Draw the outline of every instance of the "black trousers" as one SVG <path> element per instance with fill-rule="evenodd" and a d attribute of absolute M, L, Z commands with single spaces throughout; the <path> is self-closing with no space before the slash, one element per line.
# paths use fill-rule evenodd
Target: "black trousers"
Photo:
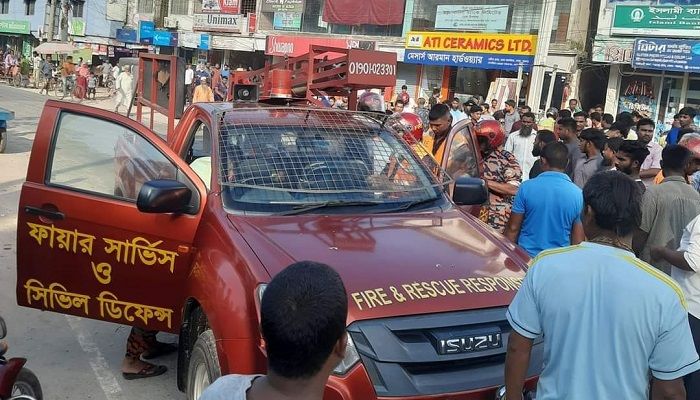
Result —
<path fill-rule="evenodd" d="M 700 371 L 696 371 L 684 377 L 684 381 L 687 395 L 686 399 L 700 399 Z M 688 314 L 690 327 L 696 350 L 700 355 L 700 319 Z"/>

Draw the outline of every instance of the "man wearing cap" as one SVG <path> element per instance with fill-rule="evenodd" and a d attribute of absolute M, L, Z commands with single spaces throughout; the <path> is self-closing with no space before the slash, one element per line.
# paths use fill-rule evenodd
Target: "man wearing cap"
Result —
<path fill-rule="evenodd" d="M 214 102 L 214 95 L 212 90 L 209 86 L 207 82 L 207 78 L 203 76 L 200 79 L 200 84 L 194 90 L 192 103 L 207 102 Z"/>
<path fill-rule="evenodd" d="M 538 124 L 539 129 L 549 130 L 553 132 L 555 127 L 556 121 L 558 114 L 558 110 L 552 107 L 547 110 L 545 118 L 541 119 Z"/>

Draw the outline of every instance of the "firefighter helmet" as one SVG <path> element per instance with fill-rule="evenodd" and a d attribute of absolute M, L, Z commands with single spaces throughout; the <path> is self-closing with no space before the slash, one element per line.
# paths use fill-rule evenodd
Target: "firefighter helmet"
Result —
<path fill-rule="evenodd" d="M 407 142 L 411 144 L 422 141 L 424 130 L 424 126 L 421 118 L 417 115 L 413 113 L 407 112 L 403 112 L 399 114 L 398 122 L 403 129 L 403 137 Z"/>
<path fill-rule="evenodd" d="M 488 141 L 489 146 L 493 151 L 505 143 L 505 134 L 503 128 L 499 122 L 495 120 L 485 120 L 478 123 L 475 128 L 475 133 L 477 137 L 485 137 Z"/>

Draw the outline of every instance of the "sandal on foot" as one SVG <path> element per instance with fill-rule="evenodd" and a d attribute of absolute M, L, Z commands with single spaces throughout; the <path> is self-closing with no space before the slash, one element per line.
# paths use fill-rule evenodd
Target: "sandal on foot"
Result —
<path fill-rule="evenodd" d="M 123 378 L 127 380 L 132 380 L 153 377 L 158 376 L 164 374 L 167 370 L 167 366 L 159 365 L 149 364 L 146 366 L 137 373 L 132 373 L 122 372 Z"/>
<path fill-rule="evenodd" d="M 158 342 L 155 348 L 143 353 L 141 357 L 146 360 L 148 360 L 163 356 L 177 351 L 178 347 L 176 345 L 167 343 Z"/>

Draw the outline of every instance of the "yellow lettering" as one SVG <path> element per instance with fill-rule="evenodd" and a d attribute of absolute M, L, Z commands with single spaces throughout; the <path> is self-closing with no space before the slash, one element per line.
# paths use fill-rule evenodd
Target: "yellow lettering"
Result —
<path fill-rule="evenodd" d="M 501 277 L 497 277 L 494 279 L 497 285 L 502 289 L 506 291 L 510 291 L 511 290 L 510 286 L 506 283 L 503 282 L 505 279 Z"/>
<path fill-rule="evenodd" d="M 433 288 L 428 282 L 421 282 L 422 287 L 426 290 L 428 296 L 433 298 L 437 297 L 437 293 Z"/>
<path fill-rule="evenodd" d="M 466 292 L 459 287 L 459 283 L 455 280 L 454 279 L 450 279 L 449 281 L 448 279 L 449 284 L 453 287 L 454 291 L 459 294 L 465 294 Z"/>
<path fill-rule="evenodd" d="M 419 296 L 415 294 L 413 287 L 409 284 L 403 284 L 402 286 L 405 292 L 407 293 L 411 300 L 413 300 L 419 298 Z"/>
<path fill-rule="evenodd" d="M 376 288 L 375 291 L 383 305 L 389 305 L 393 302 L 389 299 L 387 294 L 385 293 L 383 288 Z"/>
<path fill-rule="evenodd" d="M 362 297 L 361 297 L 360 293 L 355 292 L 351 294 L 351 295 L 356 304 L 359 310 L 363 310 L 363 308 L 361 304 L 363 301 Z"/>
<path fill-rule="evenodd" d="M 469 280 L 472 284 L 474 287 L 476 291 L 481 292 L 479 293 L 486 291 L 480 287 L 480 283 L 477 278 L 469 278 Z"/>
<path fill-rule="evenodd" d="M 446 294 L 445 290 L 444 289 L 444 285 L 440 282 L 435 281 L 431 281 L 431 285 L 434 291 L 441 296 L 445 296 Z M 443 286 L 443 290 L 440 290 L 436 287 L 439 285 Z"/>
<path fill-rule="evenodd" d="M 460 281 L 465 288 L 471 293 L 472 293 L 477 290 L 475 289 L 474 289 L 471 282 L 467 279 L 461 278 Z"/>
<path fill-rule="evenodd" d="M 367 290 L 363 292 L 370 308 L 373 308 L 382 304 L 380 304 L 376 294 L 373 290 Z"/>
<path fill-rule="evenodd" d="M 494 291 L 498 291 L 497 286 L 494 279 L 490 277 L 486 277 L 485 279 L 487 283 L 491 286 L 493 292 Z"/>

